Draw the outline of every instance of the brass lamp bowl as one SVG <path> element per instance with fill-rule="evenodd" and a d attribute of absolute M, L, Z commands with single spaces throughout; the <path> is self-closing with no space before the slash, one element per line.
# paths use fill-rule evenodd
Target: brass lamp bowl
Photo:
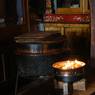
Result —
<path fill-rule="evenodd" d="M 61 80 L 65 82 L 72 82 L 77 81 L 84 77 L 85 73 L 85 69 L 86 63 L 81 61 L 75 60 L 68 60 L 64 61 L 60 61 L 53 64 L 52 67 L 54 68 L 55 72 L 55 77 L 59 80 Z"/>

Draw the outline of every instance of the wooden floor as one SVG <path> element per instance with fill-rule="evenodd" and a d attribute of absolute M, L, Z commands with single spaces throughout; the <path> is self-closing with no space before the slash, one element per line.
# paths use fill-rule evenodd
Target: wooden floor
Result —
<path fill-rule="evenodd" d="M 42 81 L 38 81 L 40 80 L 36 81 L 32 83 L 29 84 L 28 86 L 24 87 L 25 88 L 16 95 L 33 95 L 31 94 L 36 95 L 38 95 L 38 93 L 41 92 L 39 95 L 49 95 L 45 93 L 48 93 L 48 91 L 50 91 L 50 93 L 54 90 L 49 90 L 51 89 L 53 88 L 50 88 L 51 86 L 50 87 L 51 83 L 50 81 L 44 81 L 46 82 Z M 95 95 L 95 69 L 92 69 L 88 70 L 86 78 L 87 79 L 86 86 L 86 90 L 75 90 L 74 88 L 73 93 L 73 95 Z M 48 94 L 50 95 L 54 95 L 55 94 Z M 33 84 L 36 84 L 34 87 Z M 50 82 L 50 86 L 49 84 Z M 44 93 L 42 93 L 43 91 Z M 32 87 L 31 85 L 32 84 Z"/>
<path fill-rule="evenodd" d="M 95 95 L 95 82 L 91 83 L 87 85 L 87 90 L 85 91 L 74 91 L 73 95 Z"/>

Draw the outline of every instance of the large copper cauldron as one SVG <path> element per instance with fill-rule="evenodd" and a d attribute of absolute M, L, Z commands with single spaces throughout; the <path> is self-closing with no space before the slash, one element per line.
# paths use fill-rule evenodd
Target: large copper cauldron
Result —
<path fill-rule="evenodd" d="M 59 33 L 54 32 L 56 33 L 41 32 L 35 32 L 33 33 L 25 33 L 21 35 L 15 37 L 16 45 L 16 63 L 17 61 L 19 76 L 27 78 L 25 77 L 47 76 L 48 74 L 52 74 L 54 71 L 51 65 L 57 60 L 62 58 L 63 56 L 64 48 L 63 50 L 64 46 L 64 37 Z"/>

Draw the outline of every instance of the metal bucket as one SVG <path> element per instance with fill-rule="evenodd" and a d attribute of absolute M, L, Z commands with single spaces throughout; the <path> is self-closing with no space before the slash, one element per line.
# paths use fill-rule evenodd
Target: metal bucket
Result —
<path fill-rule="evenodd" d="M 52 64 L 56 61 L 61 60 L 59 59 L 63 58 L 64 54 L 63 55 L 64 49 L 64 37 L 60 35 L 62 34 L 56 33 L 40 32 L 36 32 L 38 33 L 27 33 L 20 35 L 16 37 L 15 36 L 16 48 L 16 61 L 18 68 L 18 72 L 20 77 L 31 77 L 46 76 L 50 74 L 53 74 L 54 72 L 53 67 L 52 69 Z"/>

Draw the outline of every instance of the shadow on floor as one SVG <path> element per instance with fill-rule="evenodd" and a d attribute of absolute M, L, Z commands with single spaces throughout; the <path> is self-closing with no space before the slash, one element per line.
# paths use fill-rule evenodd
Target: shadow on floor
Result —
<path fill-rule="evenodd" d="M 95 92 L 94 92 L 89 95 L 95 95 Z"/>

